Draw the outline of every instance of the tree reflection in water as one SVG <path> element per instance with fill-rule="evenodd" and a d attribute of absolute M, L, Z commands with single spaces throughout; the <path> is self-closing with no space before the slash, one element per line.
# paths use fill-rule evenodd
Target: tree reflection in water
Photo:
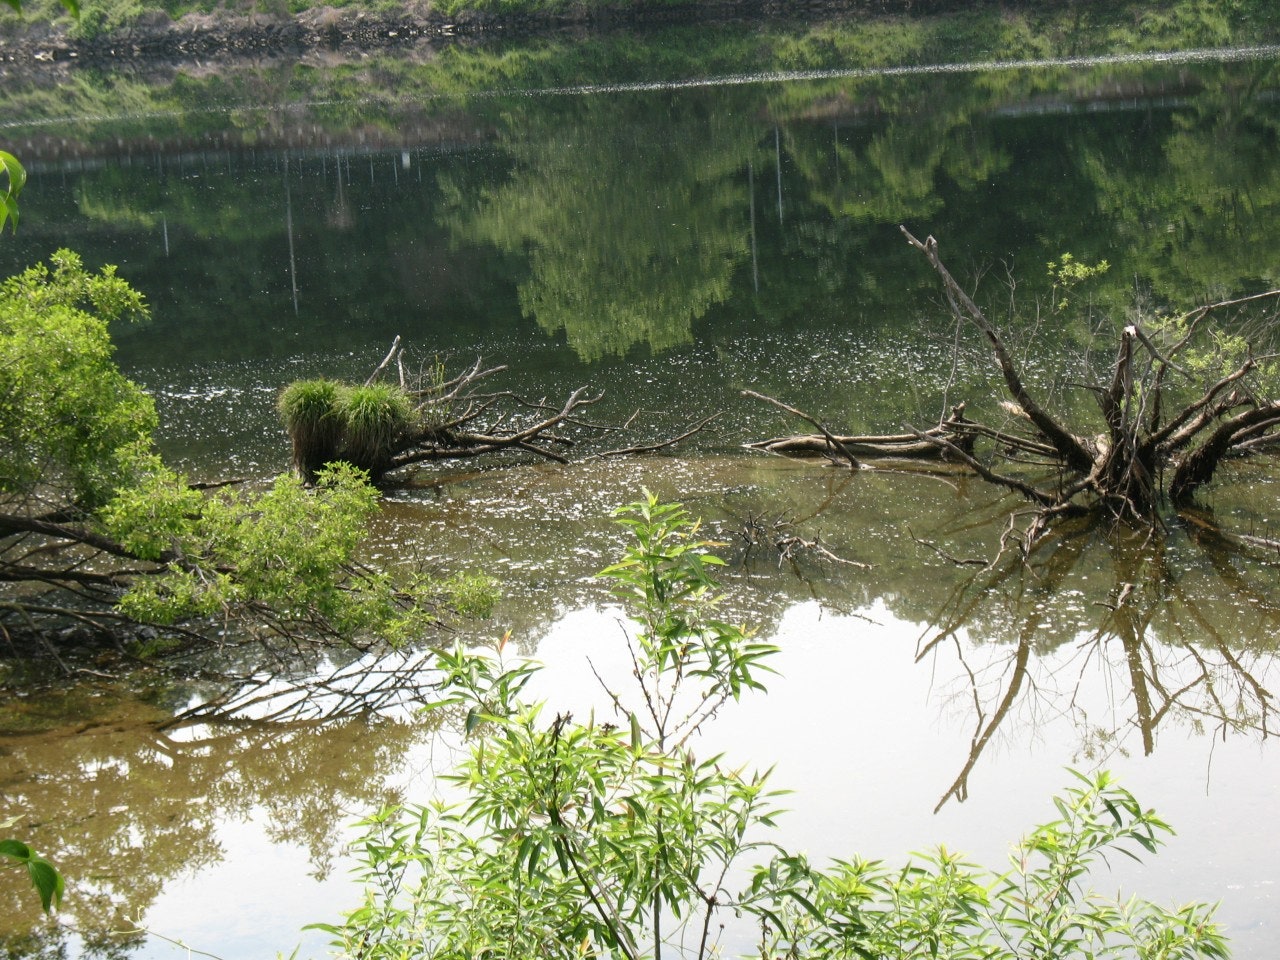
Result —
<path fill-rule="evenodd" d="M 806 537 L 820 533 L 836 554 L 873 563 L 869 571 L 808 558 L 780 569 L 777 556 L 764 557 L 750 576 L 729 577 L 748 608 L 740 614 L 769 637 L 783 629 L 788 610 L 807 603 L 864 618 L 881 601 L 903 624 L 934 623 L 916 652 L 920 668 L 954 678 L 946 709 L 959 709 L 969 727 L 968 750 L 942 758 L 960 767 L 939 806 L 963 800 L 982 758 L 995 767 L 992 745 L 1014 735 L 1036 737 L 1054 721 L 1069 718 L 1075 755 L 1061 760 L 1098 765 L 1139 741 L 1150 752 L 1159 732 L 1189 725 L 1215 734 L 1266 737 L 1271 730 L 1269 685 L 1279 622 L 1273 556 L 1244 553 L 1186 516 L 1170 521 L 1170 530 L 1151 538 L 1114 528 L 1064 527 L 1024 564 L 1019 557 L 977 574 L 903 547 L 910 524 L 963 558 L 992 554 L 1009 501 L 950 477 L 916 478 L 889 470 L 838 472 L 750 458 L 708 460 L 705 474 L 686 472 L 679 479 L 687 494 L 712 489 L 722 515 L 786 516 Z M 211 684 L 193 708 L 187 689 L 152 691 L 152 706 L 90 686 L 63 691 L 60 714 L 76 722 L 40 720 L 52 707 L 29 701 L 0 742 L 0 782 L 8 805 L 28 818 L 20 829 L 53 858 L 75 884 L 65 914 L 81 940 L 72 944 L 65 926 L 33 942 L 23 928 L 3 930 L 3 946 L 23 956 L 90 951 L 103 956 L 124 953 L 109 933 L 163 899 L 161 890 L 216 862 L 235 859 L 227 827 L 253 818 L 270 840 L 304 850 L 315 878 L 340 863 L 344 823 L 398 798 L 415 750 L 435 732 L 409 716 L 414 704 L 431 696 L 430 652 L 325 660 L 311 652 L 305 669 L 284 674 L 247 655 L 243 675 L 226 688 Z M 511 473 L 469 481 L 456 502 L 400 505 L 404 520 L 445 550 L 452 535 L 466 542 L 520 542 L 535 554 L 566 557 L 551 588 L 542 569 L 504 624 L 530 642 L 547 634 L 546 598 L 564 588 L 582 608 L 583 584 L 614 549 L 605 511 L 578 511 L 591 494 L 607 500 L 624 496 L 638 480 L 659 485 L 670 466 L 656 462 L 638 479 L 633 468 L 531 472 L 521 478 L 527 500 L 542 505 L 503 521 L 487 497 L 510 492 Z M 0 918 L 30 917 L 28 889 L 0 873 Z M 740 721 L 765 722 L 789 701 L 782 679 L 753 717 L 725 718 L 730 736 Z M 930 802 L 954 775 L 933 758 L 924 773 Z M 875 672 L 855 644 L 842 645 L 848 671 Z M 711 493 L 693 497 L 720 540 Z M 860 776 L 833 781 L 834 801 L 843 804 Z M 829 696 L 848 715 L 848 691 L 833 687 Z M 842 716 L 854 725 L 882 724 L 882 716 Z M 598 616 L 583 630 L 587 641 L 600 642 Z M 800 714 L 816 692 L 807 686 L 794 706 Z M 825 659 L 831 648 L 789 654 Z M 394 543 L 403 540 L 396 525 L 385 532 Z"/>
<path fill-rule="evenodd" d="M 1020 726 L 1032 728 L 1059 715 L 1071 718 L 1081 736 L 1077 757 L 1097 766 L 1125 746 L 1135 730 L 1145 756 L 1154 752 L 1159 728 L 1187 724 L 1198 734 L 1268 736 L 1272 733 L 1270 675 L 1275 670 L 1275 632 L 1280 623 L 1280 604 L 1262 580 L 1270 566 L 1265 556 L 1239 565 L 1241 546 L 1188 514 L 1170 529 L 1142 532 L 1084 527 L 1067 530 L 1035 557 L 1013 557 L 958 584 L 918 649 L 917 662 L 936 657 L 950 646 L 963 674 L 954 698 L 972 710 L 970 747 L 961 769 L 936 806 L 967 799 L 970 776 L 1002 726 L 1016 716 Z M 981 635 L 975 624 L 1001 623 L 1012 644 L 973 644 L 960 634 Z M 1097 569 L 1109 578 L 1105 597 L 1088 601 L 1078 585 Z M 1108 692 L 1102 721 L 1086 695 L 1086 686 Z"/>
<path fill-rule="evenodd" d="M 95 687 L 62 692 L 63 713 L 79 721 L 28 734 L 7 736 L 0 744 L 0 784 L 4 785 L 5 810 L 23 814 L 19 828 L 56 862 L 70 883 L 60 918 L 31 928 L 30 891 L 13 870 L 0 874 L 0 949 L 16 956 L 56 956 L 79 952 L 97 956 L 124 956 L 141 938 L 129 919 L 144 916 L 167 885 L 221 861 L 228 855 L 219 832 L 229 822 L 259 819 L 270 841 L 304 849 L 314 880 L 328 876 L 345 845 L 345 825 L 359 814 L 403 799 L 396 781 L 410 749 L 429 737 L 441 718 L 417 719 L 410 707 L 423 699 L 435 675 L 423 665 L 429 654 L 390 654 L 315 664 L 305 676 L 256 672 L 223 694 L 177 714 Z M 33 726 L 42 722 L 43 705 L 33 703 L 25 715 Z"/>

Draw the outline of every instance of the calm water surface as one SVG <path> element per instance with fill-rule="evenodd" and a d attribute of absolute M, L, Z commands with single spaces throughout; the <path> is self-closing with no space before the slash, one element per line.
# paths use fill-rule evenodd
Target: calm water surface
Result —
<path fill-rule="evenodd" d="M 718 410 L 716 427 L 661 459 L 442 467 L 389 494 L 372 549 L 378 560 L 490 571 L 506 593 L 493 619 L 462 632 L 479 643 L 511 629 L 520 649 L 549 664 L 538 688 L 559 709 L 602 709 L 584 659 L 606 672 L 619 666 L 621 613 L 593 577 L 622 544 L 607 515 L 646 488 L 683 501 L 728 543 L 731 605 L 783 649 L 770 691 L 723 712 L 705 745 L 767 768 L 792 796 L 783 839 L 818 856 L 902 857 L 941 842 L 997 867 L 1020 832 L 1053 815 L 1048 797 L 1070 781 L 1063 768 L 1109 767 L 1180 830 L 1161 857 L 1096 879 L 1157 900 L 1218 899 L 1241 958 L 1267 958 L 1280 914 L 1272 820 L 1280 773 L 1268 747 L 1280 579 L 1274 556 L 1232 553 L 1196 523 L 1176 520 L 1153 542 L 1117 531 L 1067 530 L 1031 564 L 981 569 L 947 560 L 994 557 L 1012 501 L 963 476 L 843 471 L 744 453 L 741 443 L 800 427 L 738 393 L 752 387 L 860 432 L 928 424 L 957 399 L 989 413 L 998 397 L 979 353 L 954 343 L 931 276 L 897 235 L 898 223 L 938 236 L 957 276 L 976 277 L 1042 387 L 1079 380 L 1096 323 L 1262 289 L 1280 278 L 1277 62 L 1256 54 L 1237 62 L 1083 65 L 929 75 L 857 75 L 699 87 L 364 101 L 358 110 L 299 95 L 283 105 L 9 125 L 31 172 L 20 234 L 0 249 L 6 272 L 70 244 L 92 265 L 114 262 L 154 307 L 149 325 L 115 331 L 122 365 L 157 397 L 165 454 L 197 477 L 269 477 L 287 464 L 274 398 L 288 380 L 314 373 L 362 378 L 399 334 L 424 361 L 507 363 L 502 386 L 555 401 L 584 383 L 606 391 L 593 415 L 616 424 L 640 411 L 627 441 L 656 438 Z M 75 682 L 53 697 L 13 698 L 0 715 L 0 817 L 23 810 L 24 833 L 63 867 L 73 886 L 58 928 L 14 927 L 30 896 L 9 875 L 0 878 L 6 943 L 18 955 L 94 952 L 158 958 L 186 953 L 159 937 L 121 938 L 130 921 L 228 959 L 325 949 L 304 923 L 331 920 L 357 901 L 343 849 L 350 821 L 386 800 L 427 800 L 452 743 L 401 708 L 325 721 L 298 709 L 276 722 L 160 728 L 177 710 L 222 691 L 155 679 L 139 689 Z M 1232 465 L 1205 502 L 1228 530 L 1270 532 L 1280 474 L 1266 463 Z M 791 564 L 748 550 L 738 534 L 747 520 L 785 521 L 866 570 L 806 556 Z M 1057 315 L 1045 264 L 1065 253 L 1112 267 Z M 298 676 L 373 676 L 387 663 L 299 663 Z M 174 82 L 167 95 L 215 99 L 220 91 Z M 1084 418 L 1090 401 L 1064 387 L 1060 407 Z"/>

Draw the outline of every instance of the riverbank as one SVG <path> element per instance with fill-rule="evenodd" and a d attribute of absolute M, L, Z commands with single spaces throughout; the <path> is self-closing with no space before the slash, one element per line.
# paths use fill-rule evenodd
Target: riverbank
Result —
<path fill-rule="evenodd" d="M 7 69 L 48 67 L 65 64 L 107 67 L 145 63 L 250 59 L 318 52 L 357 54 L 491 38 L 531 38 L 577 31 L 601 32 L 621 28 L 642 28 L 680 24 L 719 24 L 755 21 L 792 21 L 939 13 L 988 5 L 939 0 L 923 3 L 901 0 L 716 0 L 709 2 L 669 2 L 642 0 L 636 3 L 564 4 L 543 7 L 465 8 L 456 10 L 432 3 L 408 3 L 391 8 L 358 5 L 313 7 L 298 13 L 237 12 L 234 8 L 209 13 L 193 12 L 174 20 L 164 10 L 146 10 L 117 29 L 96 31 L 62 18 L 50 24 L 33 16 L 20 23 L 10 20 L 0 41 L 0 63 Z"/>
<path fill-rule="evenodd" d="M 1082 50 L 1130 52 L 1261 43 L 1280 33 L 1280 13 L 1261 0 L 1227 0 L 1211 5 L 1184 0 L 1166 4 L 1105 4 L 1082 0 L 1052 0 L 1038 3 L 1007 0 L 655 0 L 550 3 L 420 0 L 394 5 L 359 2 L 335 6 L 229 4 L 214 10 L 186 8 L 143 2 L 121 4 L 113 0 L 85 0 L 79 22 L 38 1 L 26 4 L 26 16 L 0 16 L 0 76 L 15 78 L 77 66 L 106 70 L 152 65 L 217 64 L 314 55 L 353 59 L 378 52 L 401 51 L 429 57 L 434 49 L 461 44 L 654 29 L 678 25 L 881 23 L 889 19 L 918 22 L 945 17 L 961 23 L 956 40 L 986 37 L 988 42 L 1070 38 L 1068 46 Z"/>

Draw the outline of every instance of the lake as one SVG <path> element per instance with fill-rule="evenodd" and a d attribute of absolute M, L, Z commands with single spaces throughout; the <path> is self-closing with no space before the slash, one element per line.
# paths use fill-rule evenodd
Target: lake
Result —
<path fill-rule="evenodd" d="M 1168 515 L 1162 533 L 1066 526 L 1025 563 L 998 553 L 1006 518 L 1025 504 L 958 471 L 849 470 L 746 451 L 744 443 L 809 428 L 740 391 L 759 390 L 849 431 L 887 433 L 934 424 L 954 402 L 993 415 L 999 378 L 977 341 L 956 333 L 933 273 L 897 230 L 936 235 L 950 267 L 1004 325 L 1030 375 L 1068 417 L 1087 424 L 1094 401 L 1075 384 L 1109 362 L 1099 330 L 1275 286 L 1280 278 L 1280 58 L 1273 48 L 1008 63 L 858 59 L 836 31 L 825 59 L 750 70 L 751 32 L 732 29 L 709 54 L 683 33 L 644 38 L 660 53 L 547 43 L 361 61 L 102 77 L 16 91 L 4 136 L 29 169 L 20 233 L 0 242 L 6 275 L 69 245 L 92 266 L 110 263 L 150 300 L 152 320 L 114 331 L 121 366 L 157 398 L 164 455 L 195 478 L 267 478 L 287 467 L 289 450 L 273 404 L 282 386 L 304 375 L 364 378 L 400 335 L 421 363 L 506 365 L 496 385 L 556 405 L 580 385 L 605 391 L 591 418 L 629 429 L 593 439 L 569 465 L 523 460 L 437 465 L 388 491 L 370 550 L 378 561 L 491 573 L 504 593 L 491 620 L 463 624 L 444 641 L 491 642 L 509 629 L 517 649 L 548 664 L 536 687 L 555 709 L 604 710 L 588 666 L 619 668 L 621 610 L 593 574 L 617 556 L 624 539 L 609 514 L 647 489 L 684 503 L 725 544 L 728 605 L 781 650 L 769 691 L 722 711 L 699 749 L 728 751 L 792 790 L 782 838 L 815 856 L 902 858 L 941 842 L 997 867 L 1021 833 L 1054 815 L 1049 797 L 1072 781 L 1066 769 L 1108 769 L 1179 831 L 1159 858 L 1097 875 L 1094 885 L 1166 902 L 1215 900 L 1241 959 L 1268 958 L 1280 913 L 1280 846 L 1270 828 L 1280 774 L 1269 740 L 1280 609 L 1280 561 L 1272 551 L 1234 549 L 1212 531 L 1273 535 L 1280 476 L 1273 459 L 1231 463 L 1191 515 Z M 0 819 L 21 813 L 20 831 L 67 873 L 70 893 L 57 923 L 29 925 L 32 897 L 9 871 L 0 876 L 0 932 L 11 955 L 185 956 L 172 939 L 226 959 L 325 950 L 322 936 L 300 930 L 357 905 L 344 846 L 354 820 L 388 800 L 426 801 L 457 743 L 412 711 L 431 675 L 421 651 L 381 659 L 338 653 L 295 662 L 264 685 L 254 663 L 222 665 L 252 676 L 237 723 L 171 721 L 227 687 L 163 670 L 122 683 L 82 676 L 33 697 L 9 689 L 0 716 Z M 717 412 L 713 426 L 660 455 L 590 460 L 593 451 L 666 438 Z M 743 531 L 786 527 L 830 550 L 782 558 Z M 390 671 L 404 683 L 372 709 L 332 710 L 335 688 L 374 701 L 360 684 Z M 1064 256 L 1110 268 L 1066 294 L 1046 267 Z M 1231 317 L 1269 350 L 1272 320 Z"/>

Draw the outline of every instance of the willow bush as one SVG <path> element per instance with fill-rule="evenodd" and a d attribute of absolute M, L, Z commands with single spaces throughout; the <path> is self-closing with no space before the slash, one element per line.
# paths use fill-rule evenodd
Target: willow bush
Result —
<path fill-rule="evenodd" d="M 339 924 L 322 924 L 343 957 L 374 958 L 660 958 L 665 954 L 699 960 L 726 950 L 717 940 L 723 922 L 752 924 L 760 958 L 952 958 L 956 960 L 1065 960 L 1114 957 L 1172 960 L 1227 957 L 1224 937 L 1202 904 L 1171 911 L 1142 900 L 1112 901 L 1085 889 L 1089 869 L 1112 853 L 1154 853 L 1170 828 L 1103 773 L 1084 776 L 1055 801 L 1061 818 L 1037 828 L 1018 845 L 1008 871 L 983 870 L 941 849 L 898 870 L 855 858 L 820 868 L 772 841 L 778 795 L 762 772 L 751 772 L 722 756 L 699 757 L 696 734 L 722 703 L 759 688 L 774 649 L 716 615 L 715 557 L 684 509 L 648 498 L 619 512 L 633 539 L 620 561 L 603 572 L 632 611 L 632 686 L 606 689 L 617 722 L 582 721 L 520 696 L 536 667 L 526 662 L 506 667 L 497 655 L 458 650 L 441 656 L 445 696 L 432 709 L 451 709 L 471 741 L 470 753 L 445 780 L 462 796 L 458 803 L 381 809 L 363 821 L 356 848 L 366 896 Z"/>
<path fill-rule="evenodd" d="M 165 465 L 152 442 L 158 419 L 152 398 L 115 364 L 110 323 L 148 315 L 145 300 L 109 267 L 90 273 L 76 254 L 66 250 L 0 283 L 0 583 L 0 631 L 9 658 L 68 645 L 69 624 L 95 649 L 123 649 L 139 624 L 155 626 L 184 647 L 208 640 L 329 641 L 341 644 L 416 640 L 456 612 L 483 610 L 493 588 L 486 577 L 433 578 L 406 570 L 376 570 L 367 565 L 366 530 L 379 505 L 367 472 L 327 456 L 325 448 L 354 436 L 363 456 L 377 456 L 406 419 L 407 399 L 383 388 L 348 389 L 312 382 L 281 397 L 292 431 L 310 432 L 313 451 L 300 461 L 310 471 L 311 488 L 292 476 L 260 484 L 198 486 Z"/>

